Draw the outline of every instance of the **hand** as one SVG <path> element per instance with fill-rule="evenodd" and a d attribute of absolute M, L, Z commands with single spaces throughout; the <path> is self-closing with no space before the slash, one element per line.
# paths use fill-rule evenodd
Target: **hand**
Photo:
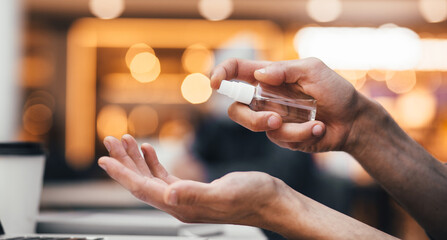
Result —
<path fill-rule="evenodd" d="M 110 157 L 101 157 L 98 161 L 99 165 L 113 178 L 140 200 L 170 214 L 184 222 L 196 223 L 200 222 L 213 223 L 227 223 L 259 226 L 264 213 L 276 204 L 282 192 L 289 189 L 283 182 L 266 174 L 257 172 L 241 172 L 231 173 L 209 184 L 186 180 L 182 180 L 169 174 L 159 162 L 153 147 L 146 143 L 141 146 L 144 157 L 140 154 L 137 143 L 131 135 L 124 135 L 121 140 L 111 137 L 106 137 L 104 143 L 110 154 Z"/>
<path fill-rule="evenodd" d="M 294 191 L 280 180 L 263 173 L 255 172 L 241 172 L 231 173 L 209 184 L 186 180 L 182 180 L 169 174 L 159 162 L 153 148 L 148 144 L 143 144 L 141 148 L 145 157 L 141 156 L 135 139 L 129 135 L 124 135 L 120 141 L 112 137 L 106 137 L 104 143 L 110 154 L 110 157 L 101 157 L 98 161 L 99 165 L 114 179 L 127 189 L 137 198 L 151 205 L 172 215 L 183 222 L 196 223 L 225 223 L 255 226 L 277 232 L 289 239 L 349 239 L 368 238 L 387 239 L 391 237 L 366 225 L 322 205 Z"/>
<path fill-rule="evenodd" d="M 282 123 L 279 114 L 272 112 L 254 112 L 248 106 L 236 102 L 228 108 L 229 117 L 236 122 L 253 131 L 266 131 L 268 138 L 273 142 L 282 147 L 309 152 L 316 152 L 334 150 L 345 150 L 351 142 L 355 142 L 355 136 L 351 136 L 351 131 L 364 102 L 369 102 L 355 90 L 351 84 L 336 73 L 319 60 L 314 58 L 300 60 L 276 62 L 263 62 L 235 59 L 229 60 L 217 66 L 213 71 L 211 77 L 211 86 L 217 90 L 222 80 L 235 78 L 252 83 L 258 81 L 271 85 L 292 84 L 297 84 L 299 90 L 317 100 L 317 110 L 316 121 L 311 121 L 304 123 Z"/>

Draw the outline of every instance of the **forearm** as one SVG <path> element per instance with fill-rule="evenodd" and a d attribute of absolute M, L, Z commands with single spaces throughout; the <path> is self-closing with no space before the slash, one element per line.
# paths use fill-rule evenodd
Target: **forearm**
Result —
<path fill-rule="evenodd" d="M 356 122 L 352 128 L 350 139 L 345 150 L 355 157 L 364 168 L 424 227 L 433 237 L 440 236 L 446 236 L 447 231 L 444 225 L 447 218 L 447 168 L 434 158 L 404 132 L 381 106 L 368 100 L 364 97 L 361 97 L 360 113 Z"/>
<path fill-rule="evenodd" d="M 297 192 L 292 189 L 288 188 L 286 193 L 283 193 L 275 205 L 268 209 L 261 215 L 264 223 L 261 227 L 265 228 L 278 233 L 289 239 L 395 239 L 395 238 L 352 218 L 327 207 Z"/>

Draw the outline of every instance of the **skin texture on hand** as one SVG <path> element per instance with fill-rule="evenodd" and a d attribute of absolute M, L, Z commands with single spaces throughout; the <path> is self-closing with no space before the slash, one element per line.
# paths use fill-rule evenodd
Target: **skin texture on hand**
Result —
<path fill-rule="evenodd" d="M 279 196 L 278 191 L 287 187 L 283 182 L 266 174 L 257 172 L 238 172 L 229 174 L 208 184 L 189 180 L 182 180 L 169 174 L 159 162 L 153 147 L 145 143 L 141 147 L 144 157 L 140 153 L 135 139 L 129 135 L 124 135 L 121 141 L 112 137 L 105 138 L 104 143 L 110 154 L 110 157 L 101 157 L 98 161 L 99 165 L 114 179 L 131 192 L 134 196 L 150 205 L 167 212 L 184 222 L 228 223 L 250 225 L 260 224 L 262 211 L 267 211 Z"/>
<path fill-rule="evenodd" d="M 184 222 L 195 223 L 223 223 L 248 225 L 262 228 L 277 232 L 290 239 L 351 239 L 368 238 L 395 239 L 390 236 L 351 218 L 326 207 L 298 193 L 279 180 L 267 174 L 258 172 L 237 172 L 229 174 L 208 184 L 187 180 L 182 180 L 169 174 L 160 163 L 153 148 L 148 144 L 142 144 L 141 149 L 144 156 L 141 156 L 135 139 L 129 135 L 124 135 L 121 140 L 111 137 L 105 137 L 104 144 L 110 153 L 110 157 L 101 157 L 98 161 L 99 165 L 114 179 L 139 199 L 153 206 L 170 214 Z"/>
<path fill-rule="evenodd" d="M 436 239 L 444 239 L 447 234 L 445 223 L 447 216 L 447 167 L 439 162 L 406 134 L 380 105 L 358 93 L 353 86 L 319 60 L 314 58 L 300 60 L 277 62 L 262 62 L 234 59 L 226 61 L 215 68 L 211 76 L 211 86 L 217 89 L 223 79 L 236 79 L 252 82 L 258 81 L 269 85 L 292 84 L 297 84 L 302 92 L 313 97 L 317 100 L 317 112 L 316 121 L 310 121 L 306 123 L 287 123 L 281 124 L 281 120 L 269 121 L 273 117 L 280 117 L 272 112 L 255 112 L 243 104 L 235 103 L 229 108 L 228 112 L 231 119 L 245 127 L 254 131 L 265 131 L 270 140 L 280 146 L 294 150 L 309 152 L 336 151 L 340 150 L 350 153 L 379 184 L 386 190 Z"/>
<path fill-rule="evenodd" d="M 361 107 L 358 99 L 361 97 L 350 83 L 346 81 L 318 59 L 310 58 L 301 60 L 277 62 L 263 62 L 235 59 L 229 60 L 221 64 L 214 69 L 211 76 L 211 87 L 218 89 L 222 80 L 234 78 L 252 83 L 256 81 L 271 85 L 296 84 L 302 92 L 313 97 L 317 100 L 317 120 L 304 123 L 282 123 L 279 115 L 273 112 L 255 112 L 245 105 L 240 103 L 234 103 L 228 110 L 229 116 L 232 120 L 253 131 L 266 131 L 268 138 L 281 147 L 308 152 L 317 152 L 333 150 L 343 150 L 348 140 L 351 128 Z"/>

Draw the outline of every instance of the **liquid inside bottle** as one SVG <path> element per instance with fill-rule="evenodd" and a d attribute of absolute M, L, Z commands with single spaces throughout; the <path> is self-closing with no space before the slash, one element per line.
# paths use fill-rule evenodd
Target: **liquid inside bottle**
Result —
<path fill-rule="evenodd" d="M 316 112 L 316 100 L 307 95 L 304 94 L 296 88 L 296 85 L 290 84 L 275 87 L 259 84 L 256 88 L 254 97 L 252 101 L 249 105 L 250 108 L 255 111 L 272 111 L 278 113 L 282 118 L 284 122 L 290 122 L 301 123 L 313 120 L 315 120 Z"/>

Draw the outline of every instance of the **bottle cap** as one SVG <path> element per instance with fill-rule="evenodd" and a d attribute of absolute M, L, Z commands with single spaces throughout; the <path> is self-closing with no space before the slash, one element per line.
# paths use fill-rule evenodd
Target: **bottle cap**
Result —
<path fill-rule="evenodd" d="M 220 88 L 216 91 L 219 93 L 227 96 L 238 102 L 240 102 L 246 104 L 250 104 L 254 96 L 255 92 L 255 87 L 251 85 L 246 83 L 223 80 L 221 83 Z"/>

